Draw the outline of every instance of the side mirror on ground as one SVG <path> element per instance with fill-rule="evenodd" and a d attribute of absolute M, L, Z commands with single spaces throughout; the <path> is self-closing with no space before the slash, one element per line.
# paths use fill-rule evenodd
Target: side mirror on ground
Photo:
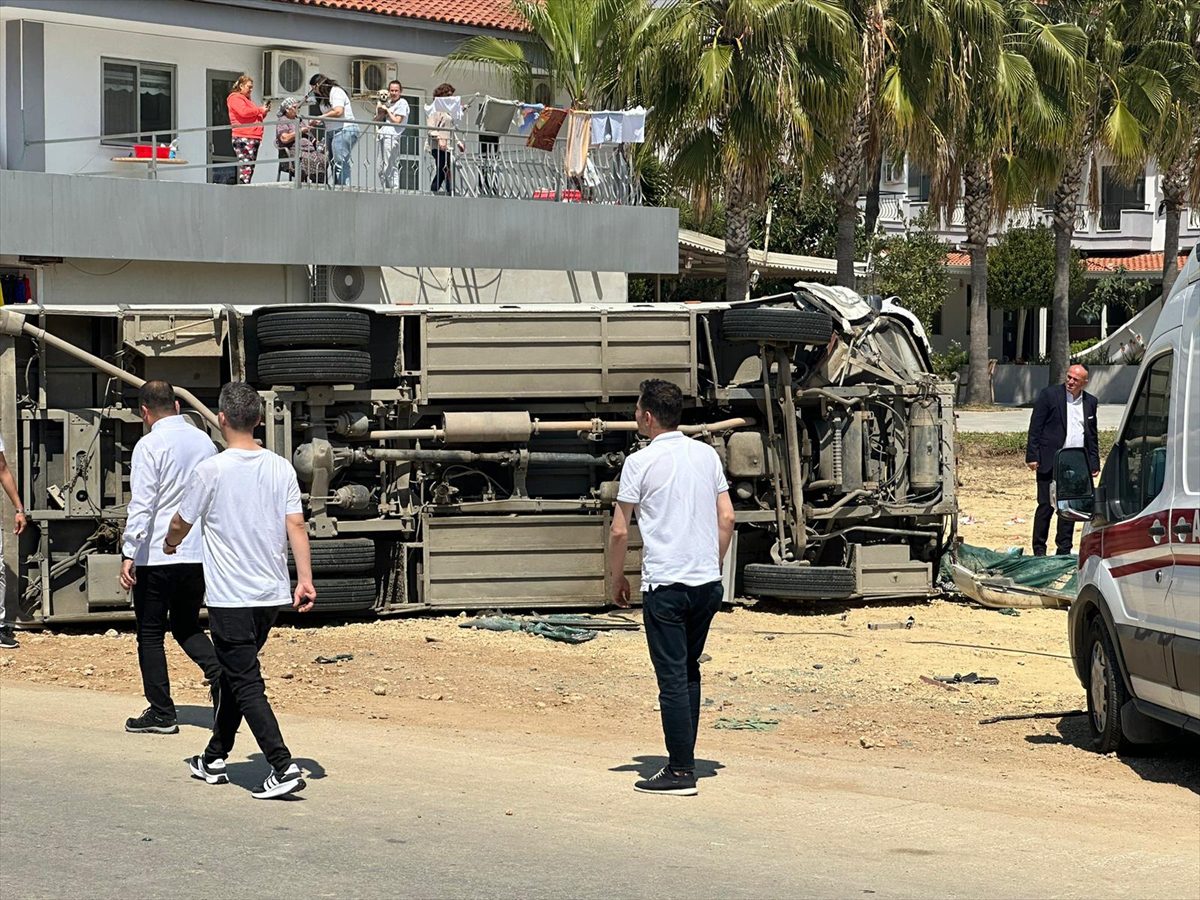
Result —
<path fill-rule="evenodd" d="M 1080 448 L 1065 448 L 1058 451 L 1055 458 L 1054 475 L 1057 513 L 1060 517 L 1074 521 L 1090 521 L 1093 515 L 1095 506 L 1095 492 L 1086 452 Z"/>

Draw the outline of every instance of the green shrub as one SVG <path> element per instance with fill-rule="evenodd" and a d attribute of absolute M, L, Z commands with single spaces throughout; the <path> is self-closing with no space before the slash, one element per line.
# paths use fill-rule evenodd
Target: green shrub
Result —
<path fill-rule="evenodd" d="M 951 341 L 944 353 L 931 353 L 931 361 L 934 373 L 942 377 L 949 378 L 956 374 L 960 369 L 968 364 L 970 354 L 956 341 Z"/>

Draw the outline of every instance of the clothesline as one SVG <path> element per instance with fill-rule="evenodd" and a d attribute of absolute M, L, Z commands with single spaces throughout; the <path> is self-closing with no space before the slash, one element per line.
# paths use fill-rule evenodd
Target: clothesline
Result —
<path fill-rule="evenodd" d="M 530 103 L 475 93 L 469 97 L 451 96 L 435 98 L 423 107 L 428 118 L 436 112 L 446 113 L 454 123 L 462 122 L 470 108 L 482 97 L 474 123 L 482 131 L 496 135 L 508 135 L 515 125 L 518 134 L 529 137 L 528 145 L 537 147 L 547 143 L 553 144 L 568 115 L 584 117 L 587 122 L 590 144 L 644 143 L 645 139 L 645 119 L 650 110 L 640 106 L 622 110 L 569 110 L 538 103 Z"/>

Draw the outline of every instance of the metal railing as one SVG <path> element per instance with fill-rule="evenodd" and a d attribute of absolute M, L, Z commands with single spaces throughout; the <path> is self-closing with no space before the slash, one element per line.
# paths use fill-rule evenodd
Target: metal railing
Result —
<path fill-rule="evenodd" d="M 456 196 L 625 205 L 641 205 L 640 183 L 625 145 L 606 144 L 590 147 L 580 175 L 566 174 L 567 141 L 560 135 L 550 151 L 527 147 L 525 135 L 494 135 L 468 129 L 433 129 L 424 125 L 390 126 L 369 120 L 343 124 L 356 130 L 357 138 L 336 140 L 327 120 L 307 116 L 267 120 L 248 184 L 288 186 L 295 189 L 411 194 L 435 193 Z M 225 154 L 209 162 L 192 162 L 189 156 L 202 154 L 207 161 L 218 142 L 232 144 L 231 130 L 250 126 L 223 125 L 172 130 L 179 149 L 176 159 L 158 158 L 169 144 L 157 136 L 151 138 L 149 159 L 110 155 L 124 143 L 143 143 L 144 132 L 26 141 L 26 146 L 98 145 L 100 149 L 84 165 L 75 167 L 71 174 L 112 176 L 135 166 L 145 166 L 144 177 L 151 180 L 195 181 L 184 173 L 204 172 L 205 182 L 238 183 L 238 169 L 247 164 Z M 302 127 L 313 128 L 313 154 L 277 149 L 276 130 L 282 122 L 293 126 L 298 136 Z M 444 157 L 434 153 L 431 132 L 450 134 Z M 48 155 L 46 171 L 54 171 Z M 399 132 L 394 135 L 385 130 L 391 126 Z"/>

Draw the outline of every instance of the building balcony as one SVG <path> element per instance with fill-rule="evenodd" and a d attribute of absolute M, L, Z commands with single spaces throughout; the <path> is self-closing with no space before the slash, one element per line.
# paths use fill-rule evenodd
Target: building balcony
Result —
<path fill-rule="evenodd" d="M 1129 209 L 1127 204 L 1102 204 L 1099 210 L 1094 212 L 1081 205 L 1078 212 L 1072 243 L 1081 250 L 1146 252 L 1151 250 L 1155 235 L 1155 213 L 1147 208 Z M 920 217 L 928 211 L 929 203 L 903 193 L 880 193 L 879 228 L 887 235 L 902 234 L 910 221 Z M 993 229 L 993 236 L 1007 229 L 1052 224 L 1051 210 L 1032 205 L 1009 211 L 1000 227 Z M 932 226 L 935 234 L 948 243 L 958 243 L 967 239 L 962 202 L 954 207 L 948 218 L 940 215 Z M 1181 237 L 1200 235 L 1200 212 L 1189 210 L 1184 213 L 1181 229 Z M 865 208 L 865 197 L 859 197 L 859 208 Z"/>
<path fill-rule="evenodd" d="M 622 145 L 593 148 L 578 177 L 566 174 L 564 141 L 548 151 L 527 148 L 523 138 L 465 134 L 452 136 L 447 182 L 433 194 L 434 162 L 425 128 L 406 129 L 395 166 L 383 168 L 374 123 L 358 123 L 362 133 L 348 162 L 349 184 L 336 185 L 323 160 L 309 167 L 309 177 L 292 177 L 273 154 L 274 127 L 267 123 L 263 150 L 271 144 L 271 156 L 258 162 L 250 185 L 211 183 L 231 174 L 229 162 L 194 163 L 183 157 L 166 159 L 108 155 L 80 174 L 0 170 L 0 203 L 9 221 L 27 222 L 29 227 L 2 229 L 0 254 L 46 257 L 233 263 L 562 271 L 674 273 L 678 265 L 676 210 L 641 207 L 639 188 Z M 213 140 L 212 128 L 180 133 L 179 143 Z M 45 141 L 48 165 L 61 141 Z"/>

